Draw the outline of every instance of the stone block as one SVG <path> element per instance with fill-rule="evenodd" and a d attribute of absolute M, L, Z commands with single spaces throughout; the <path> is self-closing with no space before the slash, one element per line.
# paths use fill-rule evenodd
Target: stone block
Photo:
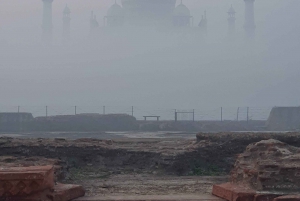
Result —
<path fill-rule="evenodd" d="M 46 189 L 46 190 L 38 192 L 36 192 L 30 195 L 22 196 L 4 197 L 0 197 L 0 200 L 3 201 L 54 201 L 53 190 L 51 189 Z"/>
<path fill-rule="evenodd" d="M 225 184 L 215 185 L 213 187 L 212 194 L 221 198 L 225 199 L 229 201 L 253 201 L 256 193 L 255 191 L 247 187 L 231 183 L 223 183 Z"/>
<path fill-rule="evenodd" d="M 82 186 L 78 185 L 66 184 L 57 184 L 54 189 L 54 201 L 69 201 L 74 199 L 77 198 L 81 197 L 85 195 L 85 191 Z"/>
<path fill-rule="evenodd" d="M 32 194 L 36 192 L 40 192 L 46 189 L 52 189 L 54 186 L 54 170 L 53 166 L 32 166 L 30 167 L 18 167 L 0 168 L 0 197 L 24 196 Z"/>
<path fill-rule="evenodd" d="M 300 195 L 288 195 L 284 196 L 281 196 L 274 199 L 274 201 L 300 201 Z"/>

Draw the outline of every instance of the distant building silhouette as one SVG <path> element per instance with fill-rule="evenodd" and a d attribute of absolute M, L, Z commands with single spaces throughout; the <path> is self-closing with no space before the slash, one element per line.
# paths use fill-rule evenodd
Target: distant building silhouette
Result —
<path fill-rule="evenodd" d="M 202 15 L 202 18 L 199 24 L 198 25 L 203 32 L 206 33 L 207 33 L 207 15 L 205 10 L 204 15 Z"/>
<path fill-rule="evenodd" d="M 255 22 L 254 3 L 255 0 L 244 0 L 245 4 L 245 21 L 244 30 L 245 28 L 246 37 L 250 39 L 254 39 L 255 37 L 255 31 L 256 27 Z"/>
<path fill-rule="evenodd" d="M 152 26 L 153 25 L 171 25 L 172 23 L 172 15 L 175 8 L 176 2 L 176 0 L 122 0 L 121 2 L 125 17 L 125 24 L 130 25 L 148 26 L 148 25 Z"/>
<path fill-rule="evenodd" d="M 168 31 L 172 31 L 180 33 L 195 33 L 200 35 L 207 34 L 208 23 L 206 11 L 204 13 L 201 20 L 198 25 L 198 27 L 193 27 L 193 17 L 188 7 L 181 1 L 176 7 L 176 0 L 120 0 L 122 4 L 118 4 L 116 0 L 115 0 L 114 4 L 108 9 L 107 14 L 104 18 L 104 25 L 105 29 L 101 29 L 95 14 L 91 11 L 90 24 L 90 35 L 93 36 L 101 35 L 99 30 L 103 30 L 102 34 L 110 33 L 108 32 L 104 31 L 110 27 L 119 27 L 123 26 L 131 27 L 132 25 L 139 26 L 158 26 L 159 30 Z M 43 0 L 43 21 L 42 28 L 43 32 L 42 37 L 44 41 L 51 42 L 52 40 L 52 6 L 53 0 Z M 255 0 L 244 0 L 245 4 L 245 22 L 244 27 L 247 38 L 255 38 L 255 27 L 254 4 Z M 67 4 L 63 11 L 63 43 L 67 43 L 70 41 L 71 33 L 71 18 L 70 16 L 71 12 Z M 235 15 L 236 13 L 232 5 L 228 11 L 228 34 L 231 38 L 235 38 L 235 25 L 236 19 Z M 181 27 L 185 29 L 177 29 L 177 27 Z"/>
<path fill-rule="evenodd" d="M 42 0 L 43 2 L 43 14 L 42 31 L 43 31 L 42 36 L 43 41 L 47 42 L 51 42 L 52 40 L 52 4 L 53 0 Z"/>
<path fill-rule="evenodd" d="M 235 25 L 236 19 L 235 15 L 236 13 L 232 5 L 231 6 L 227 13 L 228 13 L 228 36 L 231 38 L 233 38 L 235 34 Z"/>
<path fill-rule="evenodd" d="M 190 14 L 190 10 L 183 4 L 182 0 L 181 1 L 181 2 L 175 9 L 173 13 L 173 25 L 179 27 L 183 27 L 190 26 L 191 24 L 191 20 L 192 16 Z"/>
<path fill-rule="evenodd" d="M 115 0 L 115 4 L 112 5 L 109 9 L 107 13 L 107 16 L 104 17 L 104 26 L 122 26 L 124 22 L 124 13 L 123 8 L 119 5 L 117 4 L 116 0 Z"/>
<path fill-rule="evenodd" d="M 70 40 L 70 25 L 71 21 L 70 14 L 71 13 L 69 8 L 66 4 L 66 6 L 63 12 L 63 41 L 64 43 L 68 43 Z"/>
<path fill-rule="evenodd" d="M 99 27 L 99 23 L 98 22 L 96 16 L 93 12 L 92 10 L 91 14 L 90 23 L 90 34 L 93 35 L 96 33 Z"/>

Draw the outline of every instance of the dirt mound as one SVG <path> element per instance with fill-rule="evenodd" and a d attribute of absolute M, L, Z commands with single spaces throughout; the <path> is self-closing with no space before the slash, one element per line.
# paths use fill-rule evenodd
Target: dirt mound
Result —
<path fill-rule="evenodd" d="M 295 192 L 299 191 L 300 185 L 300 149 L 286 144 L 277 140 L 269 139 L 270 140 L 265 140 L 252 144 L 247 147 L 245 152 L 239 155 L 235 164 L 234 168 L 231 173 L 231 179 L 233 183 L 240 183 L 249 185 L 252 188 L 259 191 L 268 191 L 291 192 Z"/>

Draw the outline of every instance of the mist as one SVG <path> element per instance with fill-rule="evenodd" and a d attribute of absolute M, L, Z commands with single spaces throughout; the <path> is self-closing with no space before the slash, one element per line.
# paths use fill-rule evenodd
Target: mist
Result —
<path fill-rule="evenodd" d="M 80 112 L 101 113 L 104 105 L 109 113 L 129 113 L 131 106 L 135 107 L 137 118 L 147 115 L 160 113 L 163 120 L 171 117 L 173 109 L 196 109 L 200 111 L 213 110 L 220 107 L 229 108 L 244 107 L 264 108 L 268 109 L 274 106 L 298 106 L 300 102 L 299 38 L 300 34 L 299 13 L 300 2 L 296 0 L 255 0 L 256 35 L 254 40 L 245 39 L 244 20 L 244 0 L 184 0 L 183 2 L 190 10 L 194 23 L 185 30 L 175 31 L 170 27 L 144 26 L 126 26 L 110 28 L 103 25 L 103 19 L 114 0 L 53 0 L 53 39 L 51 44 L 46 44 L 41 40 L 43 4 L 40 0 L 13 0 L 9 1 L 0 1 L 0 65 L 1 71 L 0 75 L 1 111 L 15 111 L 19 105 L 22 111 L 32 112 L 36 116 L 44 114 L 44 106 L 49 106 L 51 115 L 72 113 L 74 105 L 78 106 Z M 68 44 L 62 42 L 63 23 L 61 14 L 67 3 L 71 11 L 71 23 L 70 40 Z M 228 31 L 227 12 L 232 4 L 236 12 L 236 21 L 234 37 L 229 38 Z M 91 37 L 90 30 L 90 14 L 92 9 L 97 16 L 99 30 Z M 207 14 L 208 24 L 207 33 L 199 32 L 198 25 L 205 10 Z"/>

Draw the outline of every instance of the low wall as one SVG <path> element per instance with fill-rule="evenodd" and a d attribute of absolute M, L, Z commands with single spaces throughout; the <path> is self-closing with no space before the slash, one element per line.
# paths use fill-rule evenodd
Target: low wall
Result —
<path fill-rule="evenodd" d="M 274 107 L 271 111 L 271 112 L 266 124 L 268 130 L 273 131 L 287 131 L 300 130 L 300 107 Z"/>
<path fill-rule="evenodd" d="M 28 129 L 29 122 L 32 122 L 34 119 L 31 113 L 0 113 L 0 132 L 16 132 L 25 130 L 29 130 Z"/>

